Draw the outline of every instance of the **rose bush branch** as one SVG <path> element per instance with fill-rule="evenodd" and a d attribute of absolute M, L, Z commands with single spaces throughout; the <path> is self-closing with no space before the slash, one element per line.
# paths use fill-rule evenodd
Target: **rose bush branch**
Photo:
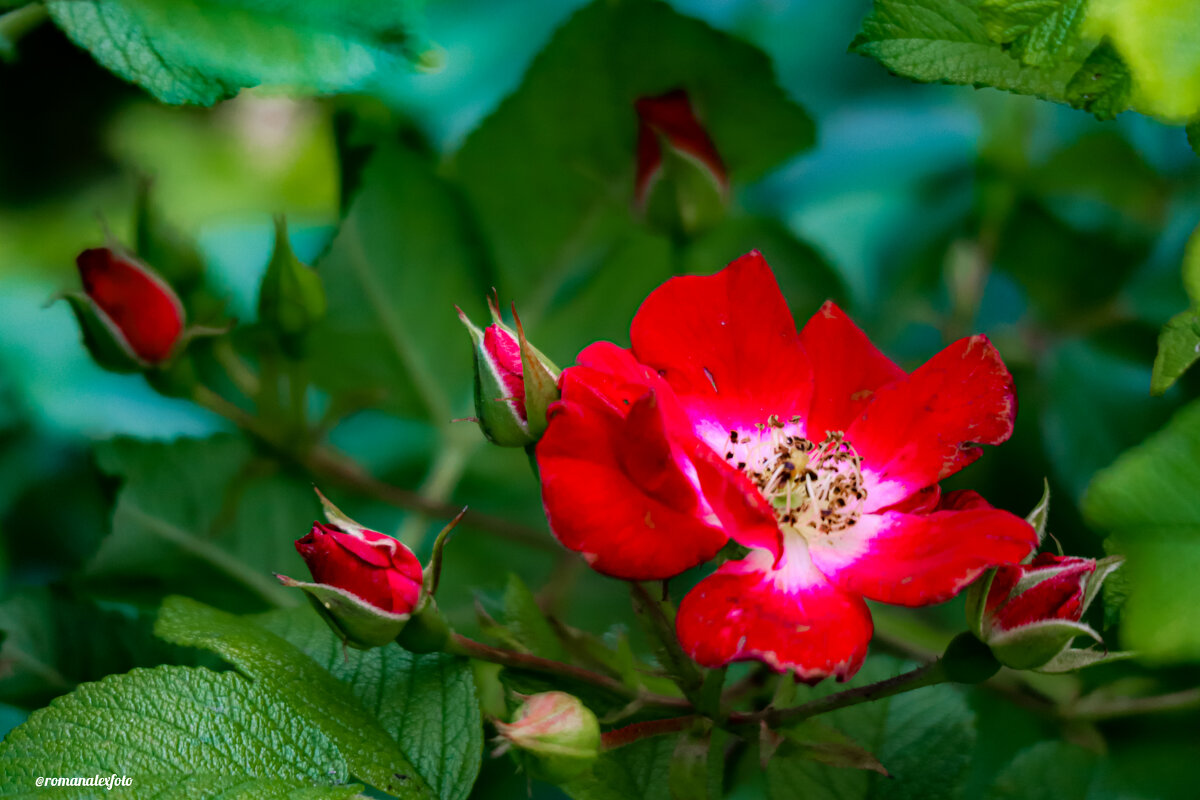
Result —
<path fill-rule="evenodd" d="M 639 702 L 645 705 L 679 709 L 692 709 L 691 703 L 686 699 L 657 694 L 633 687 L 612 677 L 569 664 L 487 645 L 456 633 L 451 635 L 446 651 L 452 653 L 508 667 L 574 679 Z"/>
<path fill-rule="evenodd" d="M 451 519 L 462 509 L 453 504 L 430 499 L 417 492 L 387 483 L 369 474 L 352 460 L 325 445 L 297 447 L 295 442 L 282 440 L 256 417 L 207 387 L 199 386 L 194 392 L 193 399 L 196 403 L 222 416 L 281 456 L 297 464 L 314 476 L 325 478 L 344 487 L 397 507 L 418 512 L 437 519 Z M 469 511 L 464 520 L 466 524 L 533 548 L 542 549 L 555 549 L 543 533 L 536 528 L 481 512 Z"/>

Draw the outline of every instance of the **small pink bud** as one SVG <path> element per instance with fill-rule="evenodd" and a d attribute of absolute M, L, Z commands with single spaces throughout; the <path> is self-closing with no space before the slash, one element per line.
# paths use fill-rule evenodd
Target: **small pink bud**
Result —
<path fill-rule="evenodd" d="M 550 782 L 561 782 L 578 776 L 587 771 L 598 756 L 601 742 L 599 723 L 593 712 L 574 696 L 560 691 L 552 691 L 529 696 L 517 710 L 511 723 L 495 722 L 496 729 L 507 742 L 527 756 L 524 762 L 532 775 Z"/>

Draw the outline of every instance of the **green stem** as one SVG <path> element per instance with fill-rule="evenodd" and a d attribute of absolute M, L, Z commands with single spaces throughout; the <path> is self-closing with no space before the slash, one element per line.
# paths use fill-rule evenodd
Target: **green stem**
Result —
<path fill-rule="evenodd" d="M 419 512 L 433 518 L 450 520 L 457 516 L 463 509 L 452 504 L 428 500 L 416 492 L 376 479 L 347 457 L 325 446 L 318 446 L 298 452 L 292 443 L 281 441 L 277 435 L 263 427 L 257 419 L 210 389 L 200 386 L 192 397 L 196 403 L 228 419 L 282 457 L 296 464 L 313 475 L 396 507 Z M 552 541 L 540 530 L 517 522 L 469 510 L 463 518 L 465 524 L 532 548 L 558 552 Z"/>
<path fill-rule="evenodd" d="M 660 646 L 663 660 L 668 672 L 685 695 L 697 709 L 711 716 L 718 715 L 719 695 L 713 703 L 706 697 L 702 697 L 705 679 L 695 663 L 683 650 L 676 635 L 672 609 L 668 603 L 653 596 L 640 582 L 630 582 L 634 605 L 634 609 L 647 623 L 647 627 Z"/>
<path fill-rule="evenodd" d="M 941 662 L 937 661 L 886 680 L 832 694 L 794 707 L 780 709 L 770 708 L 756 712 L 730 714 L 729 724 L 740 726 L 758 726 L 763 723 L 772 728 L 801 721 L 805 719 L 839 709 L 884 698 L 916 689 L 947 682 L 948 678 Z"/>
<path fill-rule="evenodd" d="M 218 337 L 213 343 L 212 352 L 215 359 L 239 391 L 249 399 L 253 399 L 257 397 L 261 389 L 258 376 L 246 361 L 237 353 L 228 337 Z"/>
<path fill-rule="evenodd" d="M 1090 703 L 1087 698 L 1064 710 L 1060 716 L 1073 720 L 1099 721 L 1143 714 L 1196 709 L 1200 709 L 1200 687 L 1167 694 L 1145 697 L 1114 698 L 1105 701 L 1099 700 Z"/>
<path fill-rule="evenodd" d="M 574 679 L 634 700 L 638 700 L 647 705 L 678 709 L 691 709 L 691 704 L 686 699 L 654 694 L 633 688 L 614 678 L 569 664 L 487 645 L 454 633 L 447 644 L 446 652 L 509 667 Z"/>
<path fill-rule="evenodd" d="M 446 503 L 459 482 L 472 454 L 478 446 L 480 438 L 474 430 L 460 425 L 442 429 L 440 446 L 427 475 L 417 492 L 424 499 L 433 503 Z M 397 538 L 413 550 L 418 549 L 426 533 L 426 516 L 417 510 L 404 520 L 397 534 Z"/>

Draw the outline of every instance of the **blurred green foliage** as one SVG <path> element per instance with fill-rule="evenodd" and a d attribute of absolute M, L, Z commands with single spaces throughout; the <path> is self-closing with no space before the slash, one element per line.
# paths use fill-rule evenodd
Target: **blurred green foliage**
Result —
<path fill-rule="evenodd" d="M 741 0 L 572 4 L 524 0 L 518 10 L 476 0 L 430 2 L 423 27 L 445 58 L 441 72 L 416 72 L 409 6 L 378 2 L 353 22 L 315 1 L 295 4 L 190 0 L 164 58 L 188 71 L 155 68 L 137 35 L 120 50 L 91 23 L 102 17 L 156 36 L 168 5 L 154 0 L 54 0 L 50 22 L 24 32 L 0 72 L 0 163 L 0 375 L 0 726 L 9 727 L 75 685 L 140 666 L 221 662 L 151 637 L 149 622 L 165 595 L 181 594 L 258 620 L 329 670 L 396 741 L 410 712 L 431 724 L 437 712 L 388 694 L 379 675 L 420 673 L 401 650 L 352 655 L 355 672 L 304 610 L 270 573 L 304 574 L 292 546 L 317 512 L 313 480 L 363 523 L 398 536 L 424 559 L 444 519 L 397 506 L 309 457 L 325 439 L 371 475 L 439 507 L 465 505 L 519 528 L 511 538 L 466 522 L 449 542 L 438 602 L 457 630 L 510 636 L 509 644 L 556 658 L 564 629 L 574 656 L 659 692 L 664 679 L 639 671 L 650 650 L 623 585 L 587 571 L 550 539 L 525 454 L 488 446 L 464 417 L 471 409 L 471 353 L 453 306 L 482 319 L 488 289 L 515 303 L 532 341 L 561 366 L 598 338 L 626 344 L 629 321 L 647 292 L 675 273 L 711 272 L 753 247 L 766 254 L 799 321 L 834 297 L 884 350 L 910 369 L 959 336 L 987 332 L 1015 375 L 1021 410 L 1013 439 L 949 482 L 1023 515 L 1038 500 L 1045 475 L 1052 489 L 1049 529 L 1069 554 L 1125 553 L 1128 572 L 1093 620 L 1111 645 L 1142 650 L 1146 658 L 1031 682 L 1032 708 L 1009 703 L 1015 680 L 964 691 L 949 686 L 835 714 L 829 722 L 874 752 L 898 781 L 782 755 L 763 773 L 755 747 L 731 747 L 730 797 L 908 797 L 1189 797 L 1176 759 L 1200 742 L 1193 712 L 1138 720 L 1088 715 L 1107 700 L 1193 690 L 1200 626 L 1196 608 L 1196 406 L 1200 377 L 1194 370 L 1196 262 L 1180 277 L 1187 242 L 1200 217 L 1199 164 L 1181 130 L 1129 112 L 1103 124 L 1085 112 L 1012 94 L 898 81 L 856 49 L 909 78 L 991 85 L 1071 101 L 1070 81 L 1099 56 L 1076 37 L 1106 32 L 1137 89 L 1110 89 L 1134 107 L 1176 123 L 1189 115 L 1196 35 L 1153 59 L 1167 21 L 1197 18 L 1178 1 L 1158 0 L 1161 19 L 1126 2 L 1090 3 L 1086 27 L 1068 13 L 1079 4 L 1047 1 L 1035 19 L 1009 19 L 1012 3 L 966 0 L 756 3 Z M 54 291 L 75 287 L 75 253 L 104 240 L 99 214 L 116 236 L 145 250 L 148 213 L 195 247 L 206 268 L 188 291 L 189 312 L 238 321 L 229 353 L 210 341 L 193 350 L 199 375 L 241 413 L 267 421 L 247 436 L 221 415 L 91 365 L 65 305 L 41 306 Z M 693 237 L 660 233 L 632 212 L 636 97 L 685 86 L 729 169 L 735 193 L 724 220 Z M 271 260 L 273 214 L 287 216 L 291 249 L 321 277 L 329 304 L 300 357 L 271 348 L 256 331 L 259 283 Z M 575 798 L 666 797 L 674 741 L 663 736 L 605 755 L 599 784 L 567 787 Z M 961 601 L 919 611 L 880 610 L 875 651 L 938 650 L 963 626 Z M 486 760 L 472 798 L 509 798 L 527 790 L 509 760 Z M 436 783 L 439 796 L 465 797 L 482 743 L 472 740 Z M 451 758 L 399 741 L 427 779 Z M 918 48 L 906 37 L 916 7 L 937 15 Z M 472 708 L 459 662 L 438 663 L 463 691 L 444 704 Z M 880 652 L 857 681 L 896 673 L 899 661 Z M 200 110 L 154 102 L 211 103 L 261 81 L 271 85 Z M 532 675 L 508 675 L 509 687 L 539 688 Z M 151 200 L 137 200 L 145 177 L 154 179 Z M 536 783 L 535 797 L 562 796 Z M 253 371 L 259 392 L 238 380 Z"/>

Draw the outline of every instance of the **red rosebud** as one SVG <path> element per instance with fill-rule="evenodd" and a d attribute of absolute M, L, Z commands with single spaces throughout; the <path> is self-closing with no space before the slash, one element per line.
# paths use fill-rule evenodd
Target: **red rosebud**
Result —
<path fill-rule="evenodd" d="M 689 230 L 697 230 L 723 214 L 729 186 L 726 168 L 713 142 L 695 114 L 687 93 L 680 88 L 657 96 L 639 98 L 634 105 L 639 118 L 635 187 L 635 206 L 640 214 L 646 214 L 651 205 L 651 196 L 662 178 L 669 177 L 675 191 L 660 194 L 670 195 L 657 213 L 649 214 L 665 222 L 670 218 Z"/>
<path fill-rule="evenodd" d="M 351 593 L 378 609 L 394 614 L 411 614 L 420 599 L 422 587 L 422 568 L 415 555 L 399 541 L 384 534 L 364 529 L 347 532 L 315 521 L 311 532 L 295 542 L 296 549 L 304 559 L 315 582 Z"/>
<path fill-rule="evenodd" d="M 1098 560 L 1042 553 L 1027 564 L 1008 564 L 999 566 L 973 586 L 967 600 L 967 616 L 971 632 L 991 649 L 993 655 L 1000 663 L 1015 669 L 1036 669 L 1049 672 L 1066 671 L 1127 655 L 1105 653 L 1101 651 L 1069 649 L 1071 643 L 1077 636 L 1086 636 L 1100 643 L 1100 635 L 1081 621 L 1086 610 L 1097 595 L 1105 578 L 1121 564 L 1122 558 L 1116 556 Z"/>
<path fill-rule="evenodd" d="M 1091 559 L 1040 553 L 1029 565 L 1005 565 L 998 567 L 985 602 L 984 631 L 1003 632 L 1038 621 L 1056 619 L 1078 622 L 1082 617 L 1084 595 L 1088 578 L 1096 570 L 1096 562 Z M 1018 584 L 1036 581 L 1022 592 L 1013 594 Z"/>
<path fill-rule="evenodd" d="M 130 354 L 147 365 L 159 364 L 172 357 L 184 331 L 184 309 L 178 297 L 166 282 L 147 266 L 134 258 L 107 248 L 93 248 L 78 255 L 77 263 L 84 291 L 109 329 Z"/>
<path fill-rule="evenodd" d="M 527 421 L 527 413 L 525 407 L 525 391 L 520 346 L 515 336 L 494 323 L 483 330 L 483 347 L 495 372 L 497 381 L 504 389 L 503 401 L 522 422 Z"/>
<path fill-rule="evenodd" d="M 476 418 L 482 431 L 489 440 L 502 446 L 522 447 L 535 443 L 545 430 L 547 407 L 559 397 L 557 382 L 560 370 L 525 338 L 523 329 L 514 309 L 515 330 L 504 323 L 496 300 L 489 297 L 488 304 L 494 323 L 482 329 L 473 324 L 460 308 L 457 313 L 472 339 L 475 370 L 475 398 Z"/>

